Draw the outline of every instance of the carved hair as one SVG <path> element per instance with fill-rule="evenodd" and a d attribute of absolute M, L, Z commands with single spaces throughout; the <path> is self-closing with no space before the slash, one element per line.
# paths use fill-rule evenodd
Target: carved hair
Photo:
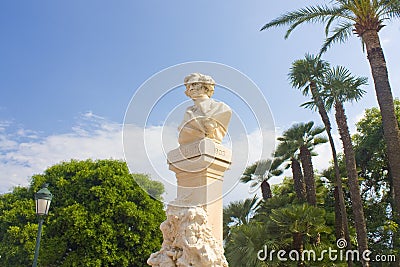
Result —
<path fill-rule="evenodd" d="M 186 87 L 190 84 L 195 83 L 201 83 L 204 90 L 206 94 L 210 97 L 212 96 L 214 92 L 214 88 L 215 82 L 212 78 L 212 77 L 199 73 L 192 73 L 187 76 L 186 76 L 184 80 L 184 84 Z M 188 96 L 189 96 L 186 91 L 185 90 L 185 94 Z"/>

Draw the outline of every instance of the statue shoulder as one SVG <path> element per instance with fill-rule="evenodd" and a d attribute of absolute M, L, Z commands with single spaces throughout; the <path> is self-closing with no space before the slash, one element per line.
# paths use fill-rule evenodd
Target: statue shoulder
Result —
<path fill-rule="evenodd" d="M 217 101 L 212 99 L 212 103 L 211 101 L 210 105 L 213 109 L 217 109 L 223 111 L 230 111 L 231 109 L 228 105 L 223 102 Z"/>

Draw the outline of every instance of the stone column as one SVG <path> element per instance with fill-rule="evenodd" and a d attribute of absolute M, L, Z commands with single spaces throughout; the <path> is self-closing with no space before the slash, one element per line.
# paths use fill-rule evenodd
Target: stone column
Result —
<path fill-rule="evenodd" d="M 222 244 L 223 236 L 223 202 L 222 198 L 223 184 L 223 175 L 230 165 L 231 161 L 231 152 L 228 148 L 216 143 L 210 139 L 206 138 L 199 141 L 189 144 L 182 145 L 178 148 L 169 152 L 167 157 L 170 170 L 176 173 L 178 187 L 177 200 L 185 206 L 201 206 L 206 212 L 208 219 L 208 223 L 211 228 L 214 237 Z"/>

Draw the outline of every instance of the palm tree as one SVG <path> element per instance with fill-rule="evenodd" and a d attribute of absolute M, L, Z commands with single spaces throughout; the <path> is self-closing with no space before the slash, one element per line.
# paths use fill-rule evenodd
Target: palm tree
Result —
<path fill-rule="evenodd" d="M 335 175 L 335 194 L 334 192 L 335 200 L 335 223 L 336 237 L 337 239 L 345 237 L 348 243 L 350 244 L 350 240 L 348 228 L 348 221 L 343 192 L 342 182 L 339 169 L 336 150 L 331 131 L 331 124 L 323 101 L 319 92 L 320 88 L 318 83 L 329 68 L 329 63 L 320 59 L 320 57 L 308 54 L 306 54 L 304 59 L 297 60 L 293 62 L 289 74 L 289 78 L 293 87 L 302 90 L 303 95 L 307 96 L 311 94 L 312 101 L 320 115 L 326 130 L 332 153 Z"/>
<path fill-rule="evenodd" d="M 229 205 L 223 209 L 223 225 L 224 239 L 226 240 L 229 236 L 231 229 L 237 226 L 244 225 L 249 223 L 252 216 L 255 212 L 258 206 L 258 200 L 256 196 L 252 197 L 254 198 L 249 198 L 244 200 L 236 201 L 229 203 Z"/>
<path fill-rule="evenodd" d="M 327 142 L 326 138 L 318 136 L 326 129 L 323 127 L 313 127 L 315 123 L 311 121 L 307 123 L 301 123 L 295 124 L 283 133 L 282 137 L 279 137 L 278 140 L 282 142 L 284 147 L 287 147 L 289 152 L 293 154 L 299 151 L 299 159 L 300 159 L 303 171 L 305 186 L 306 184 L 306 192 L 307 202 L 311 205 L 316 205 L 316 193 L 314 175 L 313 165 L 311 159 L 313 154 L 311 152 L 314 147 L 319 144 Z M 282 155 L 278 149 L 279 145 L 276 151 L 277 156 Z"/>
<path fill-rule="evenodd" d="M 308 236 L 312 237 L 322 232 L 329 232 L 330 229 L 325 225 L 325 210 L 317 207 L 311 206 L 305 203 L 298 205 L 288 205 L 283 208 L 275 209 L 271 210 L 270 218 L 277 226 L 281 233 L 287 233 L 292 235 L 292 249 L 298 251 L 299 255 L 302 255 L 304 244 L 304 237 Z M 300 259 L 297 266 L 304 266 L 304 263 Z"/>
<path fill-rule="evenodd" d="M 225 245 L 225 251 L 226 259 L 228 260 L 229 266 L 254 267 L 258 267 L 276 266 L 278 265 L 270 265 L 270 262 L 267 263 L 258 259 L 258 253 L 260 249 L 264 248 L 264 244 L 270 249 L 278 249 L 277 245 L 275 244 L 274 240 L 265 240 L 271 235 L 267 232 L 267 228 L 261 223 L 255 222 L 250 222 L 252 223 L 242 225 L 232 230 L 231 238 Z"/>
<path fill-rule="evenodd" d="M 285 169 L 291 167 L 293 179 L 294 183 L 293 184 L 294 190 L 300 202 L 305 202 L 307 198 L 306 187 L 305 183 L 302 169 L 300 164 L 298 155 L 297 150 L 298 152 L 298 147 L 293 142 L 287 141 L 281 141 L 277 147 L 275 153 L 275 155 L 282 163 L 289 159 L 290 163 L 285 166 Z"/>
<path fill-rule="evenodd" d="M 266 242 L 266 238 L 268 238 L 270 234 L 266 231 L 266 227 L 262 223 L 256 222 L 251 222 L 248 224 L 244 224 L 239 226 L 232 229 L 231 235 L 229 241 L 225 243 L 225 254 L 230 266 L 253 267 L 262 267 L 271 266 L 258 259 L 257 254 L 259 250 L 263 248 L 266 243 L 268 244 L 268 248 L 276 248 L 276 244 L 273 242 Z"/>
<path fill-rule="evenodd" d="M 342 142 L 344 151 L 351 200 L 357 236 L 358 246 L 360 253 L 368 249 L 366 226 L 361 195 L 356 167 L 355 155 L 348 126 L 343 103 L 349 101 L 356 101 L 360 99 L 365 92 L 359 87 L 366 84 L 368 78 L 362 77 L 358 77 L 352 76 L 348 70 L 343 67 L 337 67 L 330 70 L 325 74 L 324 81 L 324 90 L 322 93 L 327 109 L 335 108 L 335 116 Z M 367 262 L 363 262 L 363 266 L 369 266 Z"/>
<path fill-rule="evenodd" d="M 250 166 L 246 168 L 240 180 L 243 183 L 253 182 L 249 186 L 253 188 L 259 187 L 261 188 L 263 200 L 265 201 L 272 197 L 271 187 L 268 181 L 271 177 L 278 176 L 282 174 L 282 170 L 278 169 L 280 162 L 279 160 L 273 160 L 267 159 L 269 160 L 261 160 L 256 162 Z"/>
<path fill-rule="evenodd" d="M 396 18 L 400 18 L 400 0 L 332 0 L 333 6 L 319 5 L 306 7 L 299 10 L 286 13 L 264 25 L 261 30 L 263 30 L 273 27 L 288 25 L 289 27 L 285 35 L 286 39 L 298 25 L 305 23 L 321 23 L 325 24 L 326 39 L 321 49 L 321 53 L 325 52 L 331 45 L 337 42 L 345 42 L 353 33 L 361 38 L 362 43 L 367 52 L 367 57 L 369 61 L 374 82 L 375 89 L 381 113 L 384 132 L 384 138 L 387 145 L 387 152 L 389 161 L 389 165 L 393 175 L 394 200 L 397 217 L 400 219 L 400 134 L 394 109 L 393 98 L 389 81 L 386 63 L 379 36 L 379 32 L 384 26 L 384 21 L 390 21 Z M 332 25 L 336 22 L 335 28 L 331 31 Z"/>

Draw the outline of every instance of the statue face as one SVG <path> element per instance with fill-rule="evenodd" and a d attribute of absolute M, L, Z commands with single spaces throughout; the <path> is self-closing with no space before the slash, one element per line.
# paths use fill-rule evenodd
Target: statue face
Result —
<path fill-rule="evenodd" d="M 199 82 L 195 82 L 193 83 L 187 84 L 186 89 L 186 93 L 191 99 L 202 97 L 208 97 L 208 95 L 206 93 L 206 89 L 204 88 L 204 84 Z"/>

